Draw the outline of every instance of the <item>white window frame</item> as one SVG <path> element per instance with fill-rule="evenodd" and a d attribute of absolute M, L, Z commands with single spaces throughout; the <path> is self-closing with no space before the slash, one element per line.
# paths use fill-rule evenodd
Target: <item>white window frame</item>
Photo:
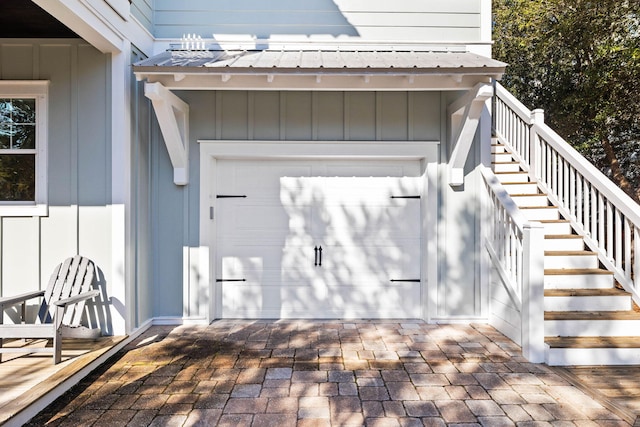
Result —
<path fill-rule="evenodd" d="M 34 151 L 35 157 L 35 200 L 30 202 L 0 201 L 0 217 L 23 216 L 44 216 L 48 215 L 48 112 L 48 93 L 49 81 L 39 80 L 28 81 L 6 80 L 0 80 L 0 98 L 27 99 L 36 99 L 36 147 Z M 13 150 L 0 150 L 0 154 L 8 154 Z"/>

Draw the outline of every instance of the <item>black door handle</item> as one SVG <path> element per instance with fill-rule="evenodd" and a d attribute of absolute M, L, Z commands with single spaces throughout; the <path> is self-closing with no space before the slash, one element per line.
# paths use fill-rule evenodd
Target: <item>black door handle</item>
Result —
<path fill-rule="evenodd" d="M 322 266 L 322 252 L 323 250 L 321 246 L 319 248 L 319 264 L 317 265 Z"/>
<path fill-rule="evenodd" d="M 318 246 L 314 247 L 314 266 L 317 266 L 318 264 Z"/>

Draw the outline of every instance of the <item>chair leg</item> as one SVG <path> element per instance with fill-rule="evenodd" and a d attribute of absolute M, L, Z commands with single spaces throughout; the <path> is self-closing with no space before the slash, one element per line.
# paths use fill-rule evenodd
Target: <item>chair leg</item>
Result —
<path fill-rule="evenodd" d="M 0 325 L 2 325 L 4 320 L 4 305 L 0 305 Z M 0 338 L 0 349 L 3 347 L 3 340 L 4 339 Z M 0 363 L 2 363 L 2 357 L 3 353 L 0 351 Z"/>
<path fill-rule="evenodd" d="M 53 338 L 54 364 L 57 364 L 61 362 L 62 331 L 62 323 L 64 312 L 64 307 L 56 306 L 53 322 L 53 326 L 55 329 L 54 337 Z"/>

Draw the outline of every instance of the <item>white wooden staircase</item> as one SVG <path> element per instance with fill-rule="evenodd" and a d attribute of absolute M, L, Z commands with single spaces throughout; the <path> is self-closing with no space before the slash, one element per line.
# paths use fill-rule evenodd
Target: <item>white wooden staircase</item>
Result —
<path fill-rule="evenodd" d="M 492 169 L 517 206 L 528 220 L 542 223 L 545 231 L 544 248 L 544 326 L 546 350 L 545 358 L 548 365 L 611 365 L 640 364 L 640 311 L 632 300 L 631 294 L 625 292 L 615 280 L 612 272 L 604 269 L 599 260 L 597 253 L 587 250 L 583 237 L 577 233 L 568 220 L 562 217 L 559 210 L 535 182 L 531 182 L 528 174 L 508 149 L 494 139 L 492 147 Z"/>

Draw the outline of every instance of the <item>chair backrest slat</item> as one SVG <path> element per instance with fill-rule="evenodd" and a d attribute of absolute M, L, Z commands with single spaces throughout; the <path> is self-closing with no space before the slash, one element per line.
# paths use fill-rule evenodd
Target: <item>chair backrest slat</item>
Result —
<path fill-rule="evenodd" d="M 93 284 L 94 270 L 93 262 L 86 258 L 82 258 L 74 279 L 72 283 L 72 295 L 77 295 L 90 290 Z M 83 313 L 86 301 L 81 301 L 68 309 L 63 320 L 63 324 L 70 326 L 78 326 L 82 320 Z"/>
<path fill-rule="evenodd" d="M 52 303 L 58 300 L 77 295 L 90 290 L 93 284 L 94 272 L 94 264 L 87 258 L 77 255 L 65 260 L 54 269 L 46 289 L 42 305 L 40 309 L 39 316 L 41 322 L 46 323 L 51 321 L 55 307 Z M 62 323 L 69 326 L 76 326 L 80 324 L 85 305 L 84 301 L 67 309 Z"/>

